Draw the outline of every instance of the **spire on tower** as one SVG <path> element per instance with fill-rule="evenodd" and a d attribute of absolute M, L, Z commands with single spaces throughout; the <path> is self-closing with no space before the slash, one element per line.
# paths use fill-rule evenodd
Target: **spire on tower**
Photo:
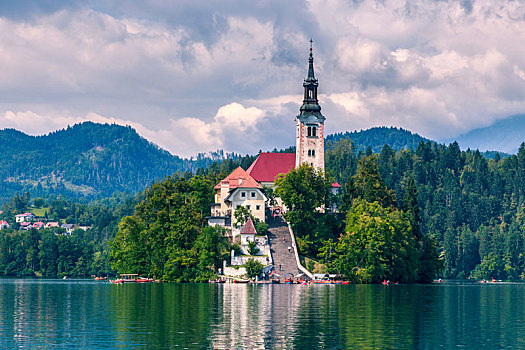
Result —
<path fill-rule="evenodd" d="M 316 81 L 314 73 L 313 60 L 314 62 L 312 50 L 313 45 L 313 41 L 314 40 L 310 39 L 310 45 L 309 64 L 308 75 L 306 81 L 311 81 L 315 82 Z"/>

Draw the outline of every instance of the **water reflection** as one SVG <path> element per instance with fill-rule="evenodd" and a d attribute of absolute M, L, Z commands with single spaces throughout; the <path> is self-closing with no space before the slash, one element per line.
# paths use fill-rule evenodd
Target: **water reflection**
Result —
<path fill-rule="evenodd" d="M 449 348 L 456 347 L 473 348 L 524 348 L 525 321 L 524 284 L 485 285 L 458 283 L 434 285 L 367 286 L 363 285 L 332 286 L 256 285 L 207 285 L 185 284 L 113 285 L 88 281 L 57 281 L 0 279 L 0 348 L 28 348 L 43 347 L 66 348 L 174 348 L 257 349 L 284 348 L 292 349 L 343 348 L 373 349 L 380 348 Z"/>

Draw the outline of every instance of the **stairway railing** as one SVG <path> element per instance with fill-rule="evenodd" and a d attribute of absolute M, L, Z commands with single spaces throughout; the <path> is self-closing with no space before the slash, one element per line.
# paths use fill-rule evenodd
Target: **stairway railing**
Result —
<path fill-rule="evenodd" d="M 283 221 L 287 224 L 291 238 L 292 243 L 292 247 L 294 252 L 295 257 L 298 268 L 300 270 L 304 273 L 311 279 L 313 280 L 313 274 L 311 273 L 304 267 L 302 265 L 299 258 L 297 246 L 294 233 L 289 223 L 283 217 Z"/>

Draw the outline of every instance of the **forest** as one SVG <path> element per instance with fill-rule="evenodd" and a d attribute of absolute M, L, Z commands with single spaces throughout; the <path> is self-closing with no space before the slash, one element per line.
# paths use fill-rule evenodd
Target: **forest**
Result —
<path fill-rule="evenodd" d="M 458 144 L 454 142 L 448 146 L 421 141 L 415 150 L 405 149 L 396 152 L 386 144 L 376 156 L 380 174 L 386 186 L 394 190 L 397 198 L 403 198 L 407 182 L 412 178 L 417 190 L 422 234 L 432 238 L 437 242 L 441 260 L 443 264 L 442 278 L 474 278 L 523 279 L 525 275 L 524 244 L 525 222 L 524 212 L 525 206 L 525 143 L 521 145 L 517 154 L 503 157 L 496 153 L 493 159 L 487 159 L 478 151 L 461 151 Z M 371 149 L 356 153 L 350 140 L 343 140 L 328 147 L 326 154 L 327 172 L 343 185 L 346 193 L 353 187 L 351 181 L 360 158 L 372 155 Z"/>
<path fill-rule="evenodd" d="M 114 272 L 109 263 L 110 250 L 109 243 L 114 238 L 118 228 L 117 226 L 122 217 L 131 213 L 140 194 L 136 197 L 118 195 L 96 202 L 85 204 L 59 197 L 46 199 L 38 197 L 32 199 L 27 192 L 20 195 L 16 194 L 8 202 L 4 202 L 0 208 L 0 220 L 5 220 L 11 223 L 11 228 L 0 230 L 0 276 L 40 276 L 45 277 L 84 276 L 96 275 L 105 276 Z M 64 229 L 59 227 L 42 229 L 19 230 L 19 224 L 14 221 L 15 214 L 34 210 L 37 206 L 45 214 L 39 220 L 74 223 L 91 227 L 85 231 L 80 229 L 74 230 L 71 235 L 67 235 Z"/>
<path fill-rule="evenodd" d="M 61 196 L 82 201 L 88 201 L 111 197 L 114 193 L 123 192 L 130 194 L 142 191 L 167 176 L 181 176 L 186 177 L 196 173 L 203 174 L 209 166 L 216 169 L 232 162 L 237 163 L 255 159 L 253 155 L 244 157 L 234 153 L 227 153 L 221 150 L 198 154 L 188 160 L 174 155 L 143 138 L 131 127 L 125 126 L 84 122 L 45 135 L 31 136 L 13 129 L 0 130 L 0 203 L 8 200 L 16 193 L 30 192 L 33 197 Z M 397 149 L 408 147 L 414 149 L 422 138 L 403 129 L 389 128 L 373 128 L 368 130 L 346 134 L 335 134 L 327 137 L 327 141 L 352 137 L 357 148 L 363 150 L 368 146 L 378 150 L 386 143 Z M 282 151 L 294 152 L 294 146 Z"/>
<path fill-rule="evenodd" d="M 409 252 L 398 258 L 414 267 L 410 281 L 429 281 L 430 277 L 520 280 L 525 277 L 525 144 L 513 155 L 483 154 L 478 151 L 462 150 L 456 142 L 446 146 L 422 139 L 413 148 L 384 145 L 377 153 L 370 147 L 356 146 L 348 135 L 340 135 L 326 142 L 326 180 L 339 182 L 343 189 L 338 197 L 331 196 L 321 182 L 309 189 L 305 185 L 303 190 L 323 192 L 323 202 L 310 203 L 310 213 L 291 213 L 289 217 L 291 223 L 295 214 L 305 223 L 314 223 L 309 232 L 297 227 L 298 244 L 302 254 L 317 260 L 333 271 L 345 271 L 353 262 L 343 252 L 359 248 L 359 242 L 350 239 L 347 232 L 361 232 L 363 237 L 374 231 L 367 217 L 371 217 L 392 233 L 388 238 L 390 252 L 399 251 L 399 245 L 410 248 Z M 245 169 L 254 161 L 255 155 L 218 160 L 194 172 L 177 172 L 154 183 L 134 196 L 118 192 L 107 198 L 87 202 L 60 196 L 44 196 L 49 219 L 70 220 L 91 225 L 91 230 L 71 236 L 51 235 L 44 231 L 2 230 L 0 236 L 0 275 L 61 275 L 77 273 L 83 275 L 129 270 L 134 263 L 125 259 L 133 244 L 125 238 L 129 235 L 138 240 L 134 245 L 143 252 L 137 256 L 144 260 L 136 272 L 176 281 L 203 280 L 213 273 L 230 248 L 220 237 L 220 232 L 207 230 L 205 219 L 211 199 L 211 187 L 239 165 Z M 31 192 L 32 199 L 18 194 L 3 203 L 0 219 L 9 217 L 30 207 L 38 195 Z M 380 269 L 359 269 L 359 274 L 352 273 L 355 280 L 366 282 L 388 274 L 402 276 L 393 260 L 386 265 L 379 262 Z M 331 206 L 335 202 L 339 209 L 337 213 L 320 213 L 315 209 L 322 205 Z M 72 252 L 65 262 L 58 261 L 65 251 Z M 362 256 L 360 262 L 374 260 Z M 201 254 L 205 251 L 211 252 L 208 257 Z M 371 192 L 364 188 L 375 188 Z"/>

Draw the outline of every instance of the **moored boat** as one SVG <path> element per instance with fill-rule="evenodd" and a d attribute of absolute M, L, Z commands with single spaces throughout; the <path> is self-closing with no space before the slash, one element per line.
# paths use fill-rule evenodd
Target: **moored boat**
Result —
<path fill-rule="evenodd" d="M 294 275 L 291 273 L 287 273 L 284 275 L 285 283 L 286 284 L 293 284 L 294 282 Z"/>
<path fill-rule="evenodd" d="M 219 279 L 211 280 L 211 279 L 207 282 L 210 283 L 224 283 L 227 281 L 220 279 Z"/>
<path fill-rule="evenodd" d="M 249 280 L 233 279 L 232 283 L 241 283 L 245 284 L 250 282 Z"/>
<path fill-rule="evenodd" d="M 137 274 L 120 274 L 119 278 L 118 278 L 114 280 L 110 280 L 110 282 L 115 284 L 132 283 L 149 283 L 154 282 L 154 279 L 150 278 L 141 277 Z"/>

